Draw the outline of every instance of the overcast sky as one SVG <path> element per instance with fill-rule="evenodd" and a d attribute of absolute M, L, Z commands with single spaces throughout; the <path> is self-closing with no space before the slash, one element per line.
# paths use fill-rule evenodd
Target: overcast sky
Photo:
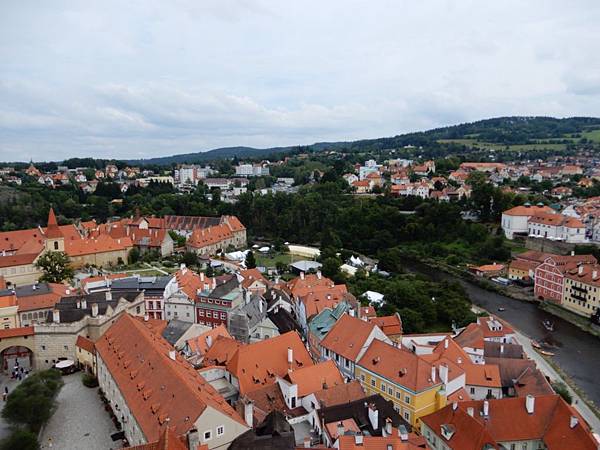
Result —
<path fill-rule="evenodd" d="M 364 1 L 342 0 L 263 1 L 241 0 L 37 1 L 21 0 L 0 3 L 0 160 L 56 160 L 77 156 L 128 158 L 162 156 L 236 145 L 261 147 L 387 136 L 501 115 L 600 116 L 600 0 L 541 1 L 423 0 Z"/>

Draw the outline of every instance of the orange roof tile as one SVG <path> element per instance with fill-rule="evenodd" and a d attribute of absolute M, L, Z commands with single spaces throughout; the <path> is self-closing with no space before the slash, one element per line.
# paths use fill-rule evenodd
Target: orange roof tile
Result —
<path fill-rule="evenodd" d="M 24 327 L 5 329 L 0 329 L 0 339 L 16 337 L 30 336 L 34 336 L 34 326 Z"/>
<path fill-rule="evenodd" d="M 91 340 L 83 336 L 79 335 L 77 338 L 76 342 L 76 346 L 90 353 L 94 354 L 96 353 L 95 348 L 94 342 Z"/>
<path fill-rule="evenodd" d="M 423 450 L 423 447 L 415 443 L 409 442 L 403 442 L 399 436 L 393 435 L 388 437 L 370 436 L 364 436 L 362 444 L 356 444 L 355 436 L 351 435 L 344 435 L 339 437 L 339 443 L 338 450 Z M 337 430 L 335 430 L 335 434 L 337 434 Z"/>
<path fill-rule="evenodd" d="M 239 347 L 243 345 L 242 343 L 230 337 L 224 336 L 217 336 L 212 345 L 204 355 L 203 364 L 205 366 L 226 366 L 235 355 Z"/>
<path fill-rule="evenodd" d="M 322 389 L 344 384 L 344 379 L 336 365 L 331 359 L 314 365 L 301 368 L 290 372 L 284 377 L 292 383 L 298 385 L 298 397 L 303 397 L 312 393 L 322 390 Z"/>
<path fill-rule="evenodd" d="M 189 346 L 191 351 L 198 354 L 203 355 L 209 350 L 207 339 L 209 335 L 213 343 L 216 342 L 218 337 L 221 336 L 231 339 L 232 338 L 228 331 L 223 324 L 218 326 L 186 341 Z"/>
<path fill-rule="evenodd" d="M 372 332 L 376 325 L 348 315 L 344 314 L 334 325 L 322 341 L 321 346 L 330 350 L 338 354 L 351 361 L 355 362 L 359 354 L 364 347 L 368 338 Z"/>
<path fill-rule="evenodd" d="M 432 365 L 423 358 L 405 349 L 396 347 L 379 340 L 374 339 L 363 356 L 362 356 L 357 365 L 366 369 L 383 377 L 389 381 L 401 386 L 403 386 L 415 392 L 419 392 L 442 384 L 438 378 L 435 382 L 431 380 Z"/>
<path fill-rule="evenodd" d="M 246 424 L 226 401 L 196 372 L 190 364 L 178 355 L 171 359 L 170 354 L 172 347 L 160 336 L 154 333 L 146 326 L 144 321 L 136 320 L 128 314 L 124 314 L 112 325 L 96 343 L 97 353 L 109 370 L 136 421 L 142 430 L 147 441 L 159 440 L 161 427 L 168 420 L 169 425 L 173 427 L 176 434 L 180 435 L 189 431 L 203 411 L 209 406 L 222 413 L 241 424 Z"/>
<path fill-rule="evenodd" d="M 4 308 L 17 306 L 17 299 L 15 294 L 11 292 L 11 294 L 0 296 L 0 308 Z"/>
<path fill-rule="evenodd" d="M 515 216 L 532 216 L 541 213 L 553 213 L 554 211 L 553 209 L 547 206 L 541 206 L 533 205 L 531 206 L 518 206 L 510 209 L 503 212 L 504 215 Z"/>
<path fill-rule="evenodd" d="M 60 299 L 62 297 L 66 296 L 68 291 L 72 289 L 70 286 L 56 283 L 48 283 L 48 285 L 50 292 L 43 294 L 32 295 L 24 296 L 20 296 L 17 298 L 18 308 L 19 312 L 31 311 L 41 309 L 46 309 L 53 308 Z"/>
<path fill-rule="evenodd" d="M 247 345 L 239 347 L 231 360 L 227 363 L 227 370 L 238 378 L 240 393 L 244 394 L 276 382 L 276 376 L 282 377 L 288 373 L 289 366 L 288 361 L 288 349 L 292 348 L 292 360 L 291 369 L 294 370 L 313 365 L 313 361 L 296 331 L 292 331 L 282 335 Z"/>
<path fill-rule="evenodd" d="M 347 383 L 337 385 L 333 387 L 329 386 L 313 393 L 319 402 L 321 408 L 347 403 L 364 398 L 366 395 L 361 385 L 356 379 Z"/>
<path fill-rule="evenodd" d="M 396 336 L 402 334 L 402 323 L 399 314 L 392 314 L 394 315 L 386 316 L 372 317 L 368 318 L 368 321 L 376 325 L 388 336 Z"/>

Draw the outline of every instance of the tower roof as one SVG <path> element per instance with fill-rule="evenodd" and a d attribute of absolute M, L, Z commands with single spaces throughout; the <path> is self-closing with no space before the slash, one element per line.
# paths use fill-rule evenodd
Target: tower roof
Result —
<path fill-rule="evenodd" d="M 53 208 L 50 208 L 48 218 L 48 222 L 46 232 L 46 238 L 59 238 L 64 237 L 58 226 L 56 217 Z"/>

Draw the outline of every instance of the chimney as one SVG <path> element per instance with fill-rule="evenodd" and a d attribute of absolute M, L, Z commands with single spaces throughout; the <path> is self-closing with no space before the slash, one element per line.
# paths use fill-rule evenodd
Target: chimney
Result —
<path fill-rule="evenodd" d="M 351 317 L 355 317 L 355 312 L 354 308 L 350 308 L 349 310 L 349 314 Z"/>
<path fill-rule="evenodd" d="M 408 441 L 408 431 L 406 427 L 404 425 L 400 424 L 398 427 L 398 436 L 399 436 L 401 441 L 406 442 L 404 441 Z"/>
<path fill-rule="evenodd" d="M 251 292 L 248 290 L 246 290 L 245 293 L 245 303 L 248 304 L 250 303 L 251 297 Z"/>
<path fill-rule="evenodd" d="M 287 352 L 288 370 L 291 371 L 292 371 L 293 356 L 293 349 L 290 347 L 288 347 Z"/>
<path fill-rule="evenodd" d="M 385 428 L 385 432 L 386 436 L 391 436 L 392 434 L 392 421 L 390 417 L 386 418 Z"/>
<path fill-rule="evenodd" d="M 484 400 L 483 405 L 483 415 L 484 417 L 488 417 L 489 415 L 489 402 L 488 400 Z"/>
<path fill-rule="evenodd" d="M 86 309 L 87 307 L 87 300 L 84 298 L 82 298 L 81 301 L 81 309 Z"/>
<path fill-rule="evenodd" d="M 534 412 L 535 403 L 535 399 L 532 395 L 528 394 L 526 397 L 526 404 L 525 402 L 526 409 L 528 414 L 533 414 Z"/>
<path fill-rule="evenodd" d="M 53 323 L 60 323 L 60 311 L 56 309 L 54 309 L 53 312 Z"/>
<path fill-rule="evenodd" d="M 320 280 L 322 278 L 322 274 L 320 270 L 318 270 L 317 273 L 317 278 Z"/>
<path fill-rule="evenodd" d="M 65 292 L 66 295 L 70 295 L 70 289 L 66 289 Z"/>
<path fill-rule="evenodd" d="M 244 418 L 246 423 L 249 427 L 253 427 L 253 402 L 247 399 L 244 403 Z"/>
<path fill-rule="evenodd" d="M 453 411 L 456 411 L 458 407 L 458 402 L 454 402 L 453 401 L 452 406 Z"/>
<path fill-rule="evenodd" d="M 91 306 L 91 313 L 92 317 L 97 317 L 98 315 L 98 305 L 97 303 L 93 303 Z"/>
<path fill-rule="evenodd" d="M 584 269 L 583 265 L 579 265 L 578 270 L 578 274 L 581 275 L 583 274 L 583 269 Z"/>
<path fill-rule="evenodd" d="M 35 290 L 37 289 L 37 282 L 36 282 L 32 285 L 32 289 Z"/>
<path fill-rule="evenodd" d="M 432 365 L 431 370 L 431 381 L 434 383 L 436 383 L 436 367 Z"/>
<path fill-rule="evenodd" d="M 204 272 L 200 272 L 200 281 L 203 282 L 204 282 L 205 276 Z"/>
<path fill-rule="evenodd" d="M 211 335 L 207 335 L 206 338 L 206 342 L 207 348 L 211 348 L 212 344 L 212 337 Z"/>
<path fill-rule="evenodd" d="M 183 263 L 181 264 L 180 265 L 180 269 L 183 274 L 185 274 L 187 271 L 186 265 Z"/>
<path fill-rule="evenodd" d="M 500 346 L 500 353 L 503 354 L 504 352 L 504 346 L 502 343 Z"/>
<path fill-rule="evenodd" d="M 199 433 L 197 429 L 193 428 L 188 432 L 187 437 L 187 442 L 189 450 L 198 450 L 200 443 Z"/>
<path fill-rule="evenodd" d="M 147 313 L 145 314 L 144 315 L 144 321 L 147 322 L 149 321 L 149 314 Z"/>
<path fill-rule="evenodd" d="M 376 430 L 378 429 L 378 417 L 379 413 L 377 408 L 376 407 L 373 403 L 368 406 L 368 416 L 373 429 Z"/>
<path fill-rule="evenodd" d="M 571 256 L 575 256 L 575 252 L 573 251 L 571 251 Z"/>
<path fill-rule="evenodd" d="M 305 279 L 305 275 L 303 271 L 302 272 L 301 270 L 300 275 L 301 280 L 304 280 Z"/>
<path fill-rule="evenodd" d="M 592 273 L 592 279 L 595 280 L 598 278 L 598 272 L 597 270 L 593 270 Z"/>
<path fill-rule="evenodd" d="M 106 301 L 112 301 L 112 293 L 109 289 L 109 291 L 106 291 L 105 295 Z"/>
<path fill-rule="evenodd" d="M 468 407 L 467 410 L 467 414 L 471 416 L 472 418 L 474 415 L 474 408 L 472 407 Z"/>
<path fill-rule="evenodd" d="M 214 276 L 212 279 L 212 289 L 215 289 L 217 285 L 216 283 L 216 279 Z"/>
<path fill-rule="evenodd" d="M 362 446 L 363 444 L 363 435 L 361 434 L 356 434 L 355 437 L 355 445 L 358 446 Z"/>
<path fill-rule="evenodd" d="M 343 436 L 345 430 L 342 422 L 340 420 L 337 425 L 337 436 Z"/>
<path fill-rule="evenodd" d="M 578 418 L 575 416 L 571 416 L 570 419 L 570 428 L 575 428 L 578 424 Z"/>
<path fill-rule="evenodd" d="M 446 339 L 448 338 L 444 339 L 444 348 L 447 349 L 449 345 L 448 339 Z"/>
<path fill-rule="evenodd" d="M 303 443 L 304 448 L 310 448 L 311 444 L 310 436 L 309 438 L 308 436 L 304 438 Z"/>
<path fill-rule="evenodd" d="M 176 351 L 174 350 L 169 350 L 169 358 L 174 361 L 176 360 Z"/>
<path fill-rule="evenodd" d="M 440 376 L 440 379 L 444 384 L 448 384 L 448 369 L 447 365 L 443 364 L 441 364 L 438 368 Z"/>

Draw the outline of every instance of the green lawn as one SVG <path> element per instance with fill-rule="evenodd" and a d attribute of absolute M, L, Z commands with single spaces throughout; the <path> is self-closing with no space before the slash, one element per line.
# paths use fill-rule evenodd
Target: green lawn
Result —
<path fill-rule="evenodd" d="M 281 262 L 287 265 L 292 262 L 292 255 L 285 253 L 262 254 L 259 252 L 254 252 L 256 262 L 257 266 L 270 267 L 276 267 L 277 262 Z M 295 260 L 299 260 L 301 258 L 297 257 Z"/>
<path fill-rule="evenodd" d="M 582 132 L 582 136 L 586 138 L 595 142 L 600 142 L 600 129 L 597 130 L 587 131 L 583 133 Z"/>
<path fill-rule="evenodd" d="M 561 150 L 566 148 L 566 144 L 560 143 L 554 143 L 526 144 L 508 145 L 496 143 L 481 142 L 476 139 L 450 139 L 446 140 L 439 140 L 440 143 L 453 143 L 460 144 L 472 147 L 476 145 L 482 148 L 490 148 L 496 150 L 503 150 L 507 149 L 511 151 L 524 151 L 540 149 L 548 149 Z M 595 131 L 587 133 L 595 133 Z M 600 141 L 600 136 L 598 138 Z"/>

